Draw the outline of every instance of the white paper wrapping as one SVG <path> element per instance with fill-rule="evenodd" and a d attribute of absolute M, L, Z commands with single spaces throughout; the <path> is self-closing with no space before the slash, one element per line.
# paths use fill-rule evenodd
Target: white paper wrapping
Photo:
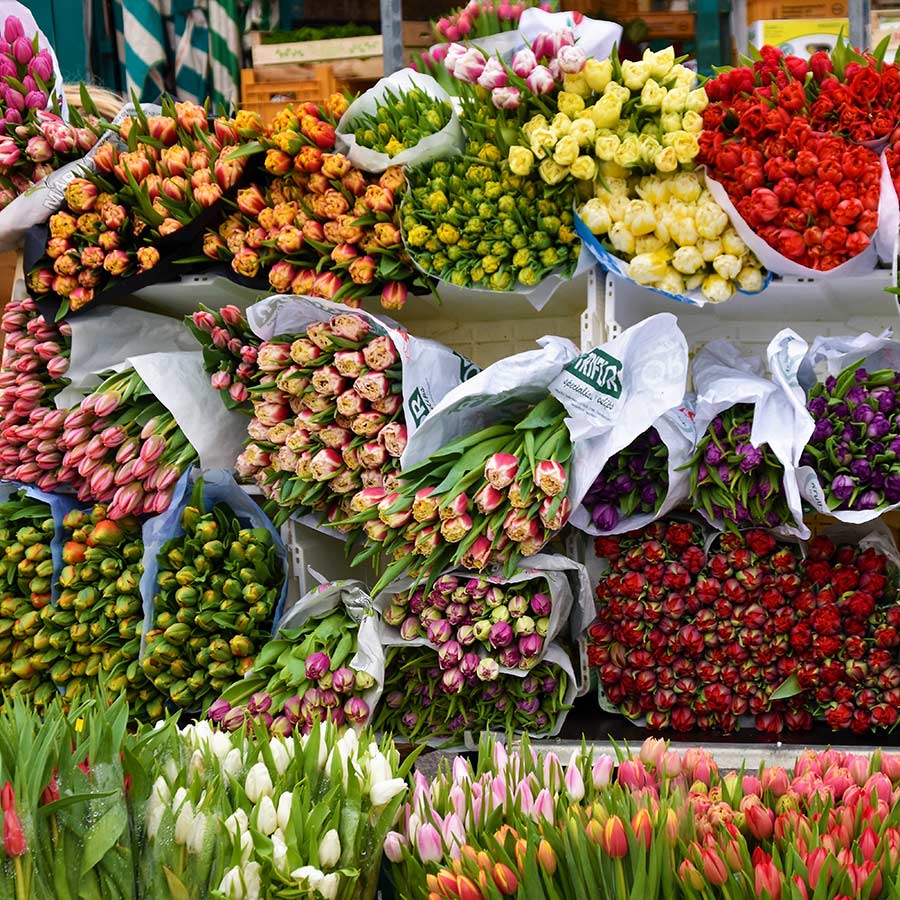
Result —
<path fill-rule="evenodd" d="M 415 145 L 404 150 L 393 157 L 358 144 L 353 131 L 355 118 L 363 113 L 376 114 L 378 103 L 389 89 L 395 95 L 417 88 L 435 99 L 449 103 L 451 98 L 433 77 L 409 69 L 403 69 L 382 79 L 351 104 L 341 118 L 336 129 L 337 146 L 357 168 L 367 172 L 382 172 L 391 166 L 413 166 L 456 155 L 464 149 L 465 136 L 456 111 L 452 111 L 448 124 L 438 132 L 426 136 Z"/>

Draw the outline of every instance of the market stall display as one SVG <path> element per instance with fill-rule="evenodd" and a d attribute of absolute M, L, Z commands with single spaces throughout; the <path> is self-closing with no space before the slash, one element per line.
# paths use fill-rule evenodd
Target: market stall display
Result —
<path fill-rule="evenodd" d="M 614 47 L 618 26 L 522 3 L 473 2 L 435 24 L 446 43 L 429 52 L 429 75 L 403 69 L 361 94 L 286 103 L 268 124 L 248 108 L 215 115 L 204 103 L 172 98 L 124 109 L 113 123 L 51 117 L 46 53 L 8 18 L 0 40 L 0 203 L 6 179 L 43 176 L 21 284 L 3 312 L 0 369 L 0 847 L 0 892 L 11 897 L 370 900 L 391 881 L 397 897 L 457 900 L 622 897 L 869 899 L 897 894 L 897 756 L 804 752 L 792 771 L 767 765 L 721 776 L 710 751 L 670 749 L 660 738 L 609 757 L 589 741 L 661 735 L 751 742 L 835 739 L 890 744 L 900 705 L 900 471 L 897 423 L 900 344 L 855 313 L 854 279 L 838 316 L 800 315 L 777 303 L 787 279 L 866 274 L 894 257 L 900 212 L 894 183 L 900 119 L 898 65 L 845 45 L 804 62 L 774 48 L 703 83 L 671 46 L 623 60 Z M 540 330 L 544 305 L 571 312 L 577 276 L 590 272 L 591 300 L 581 320 L 582 346 Z M 603 313 L 602 268 L 659 306 L 628 326 Z M 421 747 L 473 752 L 482 741 L 477 763 L 458 757 L 428 782 L 411 772 Z M 453 348 L 464 319 L 492 364 L 481 370 Z M 568 761 L 541 751 L 550 739 L 567 748 Z M 816 280 L 790 282 L 796 293 L 818 291 Z"/>

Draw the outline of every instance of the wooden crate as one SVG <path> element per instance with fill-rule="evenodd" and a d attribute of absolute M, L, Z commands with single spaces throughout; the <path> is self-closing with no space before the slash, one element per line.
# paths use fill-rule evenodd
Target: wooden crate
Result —
<path fill-rule="evenodd" d="M 366 58 L 383 56 L 383 40 L 381 34 L 354 37 L 272 44 L 262 43 L 260 32 L 252 32 L 251 37 L 251 54 L 254 68 L 289 63 L 297 63 L 302 64 Z"/>
<path fill-rule="evenodd" d="M 747 0 L 747 23 L 763 20 L 796 19 L 831 19 L 844 18 L 848 16 L 848 0 Z"/>
<path fill-rule="evenodd" d="M 258 112 L 266 124 L 270 123 L 279 110 L 291 103 L 307 101 L 321 102 L 328 96 L 338 90 L 332 66 L 325 64 L 315 67 L 315 75 L 311 79 L 291 78 L 285 72 L 280 80 L 262 79 L 255 69 L 243 69 L 241 75 L 241 102 L 243 107 Z"/>
<path fill-rule="evenodd" d="M 804 516 L 804 521 L 810 529 L 814 537 L 833 527 L 851 528 L 861 536 L 867 534 L 867 529 L 872 530 L 880 523 L 887 527 L 892 535 L 896 546 L 900 549 L 900 510 L 893 510 L 883 514 L 877 519 L 869 523 L 854 525 L 846 525 L 833 517 L 822 513 L 811 513 Z"/>
<path fill-rule="evenodd" d="M 429 21 L 419 21 L 405 20 L 402 27 L 403 45 L 403 58 L 406 63 L 415 62 L 420 59 L 421 54 L 437 43 L 441 43 L 435 39 Z"/>

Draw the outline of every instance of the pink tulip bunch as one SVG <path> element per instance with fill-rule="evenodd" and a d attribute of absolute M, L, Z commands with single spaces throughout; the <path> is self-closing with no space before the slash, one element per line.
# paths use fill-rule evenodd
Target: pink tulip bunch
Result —
<path fill-rule="evenodd" d="M 535 7 L 551 12 L 556 4 L 547 0 L 516 0 L 512 3 L 507 0 L 471 0 L 466 6 L 454 9 L 431 25 L 436 40 L 454 42 L 462 40 L 472 40 L 503 32 L 516 30 L 519 26 L 519 20 L 524 10 Z"/>
<path fill-rule="evenodd" d="M 401 639 L 412 640 L 425 637 L 437 651 L 442 677 L 450 683 L 463 684 L 467 675 L 473 672 L 484 680 L 496 679 L 496 671 L 481 662 L 484 655 L 507 668 L 530 670 L 541 660 L 549 629 L 552 602 L 546 581 L 541 579 L 511 584 L 498 584 L 483 578 L 468 578 L 446 573 L 437 579 L 430 591 L 420 587 L 394 594 L 382 613 L 385 623 L 399 628 Z"/>
<path fill-rule="evenodd" d="M 802 751 L 791 771 L 777 766 L 720 774 L 710 753 L 697 747 L 678 754 L 663 741 L 650 738 L 635 752 L 613 758 L 580 747 L 564 765 L 553 753 L 538 755 L 524 741 L 522 750 L 510 753 L 500 744 L 483 740 L 476 765 L 457 757 L 430 781 L 414 775 L 412 798 L 402 810 L 399 828 L 387 834 L 384 847 L 394 885 L 402 895 L 493 900 L 539 896 L 589 896 L 608 900 L 631 896 L 752 900 L 795 900 L 894 897 L 900 868 L 900 755 L 877 752 L 872 758 L 838 751 Z"/>
<path fill-rule="evenodd" d="M 0 39 L 0 210 L 29 187 L 69 160 L 79 158 L 96 143 L 99 131 L 99 121 L 94 114 L 83 118 L 73 113 L 70 124 L 58 116 L 58 99 L 54 95 L 54 72 L 53 59 L 49 49 L 39 49 L 37 34 L 31 39 L 25 36 L 22 23 L 17 16 L 8 16 L 4 22 Z"/>
<path fill-rule="evenodd" d="M 522 558 L 536 554 L 567 521 L 571 507 L 567 496 L 572 448 L 562 405 L 549 395 L 519 419 L 508 420 L 454 440 L 420 462 L 404 469 L 394 486 L 367 487 L 355 493 L 349 503 L 354 515 L 342 524 L 363 527 L 369 556 L 379 552 L 394 560 L 375 587 L 375 595 L 406 571 L 430 575 L 458 566 L 481 571 L 491 563 L 504 563 L 508 577 Z"/>
<path fill-rule="evenodd" d="M 200 309 L 185 319 L 186 324 L 203 348 L 204 365 L 210 377 L 212 387 L 220 392 L 223 402 L 227 408 L 251 409 L 249 389 L 257 382 L 260 372 L 256 365 L 260 340 L 250 329 L 243 312 L 235 305 L 227 305 L 216 311 L 200 305 Z"/>
<path fill-rule="evenodd" d="M 295 511 L 318 511 L 331 523 L 354 514 L 351 499 L 361 490 L 386 492 L 396 488 L 399 461 L 408 440 L 404 418 L 399 354 L 390 336 L 366 317 L 350 312 L 308 325 L 304 333 L 259 345 L 255 364 L 260 374 L 252 393 L 254 416 L 248 427 L 248 445 L 235 464 L 239 478 L 256 481 L 271 502 L 271 513 L 277 524 Z"/>
<path fill-rule="evenodd" d="M 0 477 L 37 484 L 44 490 L 54 490 L 60 483 L 59 473 L 62 457 L 59 445 L 65 411 L 56 409 L 51 399 L 68 383 L 64 376 L 68 368 L 70 327 L 66 322 L 50 323 L 39 313 L 33 299 L 11 300 L 5 307 L 0 324 L 5 340 L 0 370 Z"/>
<path fill-rule="evenodd" d="M 117 519 L 132 515 L 160 513 L 167 509 L 172 499 L 176 482 L 184 471 L 196 461 L 197 455 L 169 411 L 155 398 L 135 371 L 129 368 L 120 373 L 111 375 L 64 418 L 60 447 L 64 450 L 58 479 L 76 491 L 80 500 L 109 504 L 107 518 Z"/>

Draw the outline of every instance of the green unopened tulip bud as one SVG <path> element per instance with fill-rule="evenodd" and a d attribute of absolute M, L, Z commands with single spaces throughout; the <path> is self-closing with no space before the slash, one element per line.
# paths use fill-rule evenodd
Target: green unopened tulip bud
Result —
<path fill-rule="evenodd" d="M 221 638 L 216 638 L 209 644 L 210 655 L 211 659 L 218 662 L 229 661 L 232 657 L 232 653 L 230 648 L 228 642 Z"/>
<path fill-rule="evenodd" d="M 550 626 L 550 621 L 549 617 L 539 617 L 536 621 L 535 625 L 537 633 L 542 637 L 546 637 Z"/>
<path fill-rule="evenodd" d="M 119 560 L 112 558 L 107 558 L 102 560 L 99 567 L 101 575 L 104 579 L 117 578 L 121 572 L 122 566 Z"/>
<path fill-rule="evenodd" d="M 183 586 L 193 583 L 197 578 L 197 570 L 192 566 L 184 566 L 176 572 L 175 580 L 178 584 Z"/>
<path fill-rule="evenodd" d="M 487 641 L 489 636 L 492 624 L 493 624 L 491 620 L 477 620 L 472 627 L 475 640 L 481 642 Z"/>
<path fill-rule="evenodd" d="M 175 624 L 169 626 L 164 633 L 164 638 L 172 644 L 180 645 L 186 641 L 190 636 L 190 627 L 184 624 L 176 622 Z"/>
<path fill-rule="evenodd" d="M 205 543 L 215 540 L 219 535 L 218 523 L 208 514 L 203 521 L 198 523 L 195 529 L 195 536 L 201 541 Z"/>
<path fill-rule="evenodd" d="M 166 557 L 169 564 L 173 569 L 177 570 L 184 565 L 184 555 L 182 549 L 176 546 L 172 548 L 167 552 Z"/>
<path fill-rule="evenodd" d="M 514 633 L 517 637 L 530 635 L 536 632 L 536 624 L 534 620 L 531 616 L 524 615 L 514 620 L 513 629 Z"/>
<path fill-rule="evenodd" d="M 205 543 L 202 549 L 204 556 L 210 559 L 221 559 L 224 555 L 224 546 L 220 540 L 213 540 Z"/>
<path fill-rule="evenodd" d="M 198 604 L 199 596 L 197 588 L 191 585 L 186 585 L 178 588 L 174 595 L 176 603 L 181 607 L 194 607 Z"/>
<path fill-rule="evenodd" d="M 369 673 L 362 671 L 356 671 L 355 676 L 355 684 L 356 690 L 361 691 L 369 690 L 374 686 L 375 682 L 374 678 Z"/>
<path fill-rule="evenodd" d="M 175 617 L 177 623 L 183 624 L 189 626 L 193 624 L 197 615 L 197 611 L 194 609 L 189 607 L 185 607 L 178 610 Z"/>
<path fill-rule="evenodd" d="M 121 551 L 124 559 L 127 563 L 132 563 L 141 562 L 143 555 L 143 545 L 140 539 L 129 543 L 124 546 Z"/>
<path fill-rule="evenodd" d="M 491 622 L 495 623 L 508 621 L 510 618 L 509 609 L 504 605 L 495 607 L 491 611 Z"/>
<path fill-rule="evenodd" d="M 202 520 L 203 516 L 198 508 L 193 506 L 186 506 L 182 512 L 181 521 L 182 527 L 186 533 L 192 533 Z"/>
<path fill-rule="evenodd" d="M 265 587 L 257 582 L 253 582 L 244 586 L 242 593 L 242 598 L 249 604 L 257 603 L 265 598 L 267 592 Z"/>
<path fill-rule="evenodd" d="M 243 634 L 239 634 L 232 637 L 229 643 L 230 650 L 234 657 L 243 658 L 251 656 L 254 651 L 254 645 L 251 639 Z"/>

